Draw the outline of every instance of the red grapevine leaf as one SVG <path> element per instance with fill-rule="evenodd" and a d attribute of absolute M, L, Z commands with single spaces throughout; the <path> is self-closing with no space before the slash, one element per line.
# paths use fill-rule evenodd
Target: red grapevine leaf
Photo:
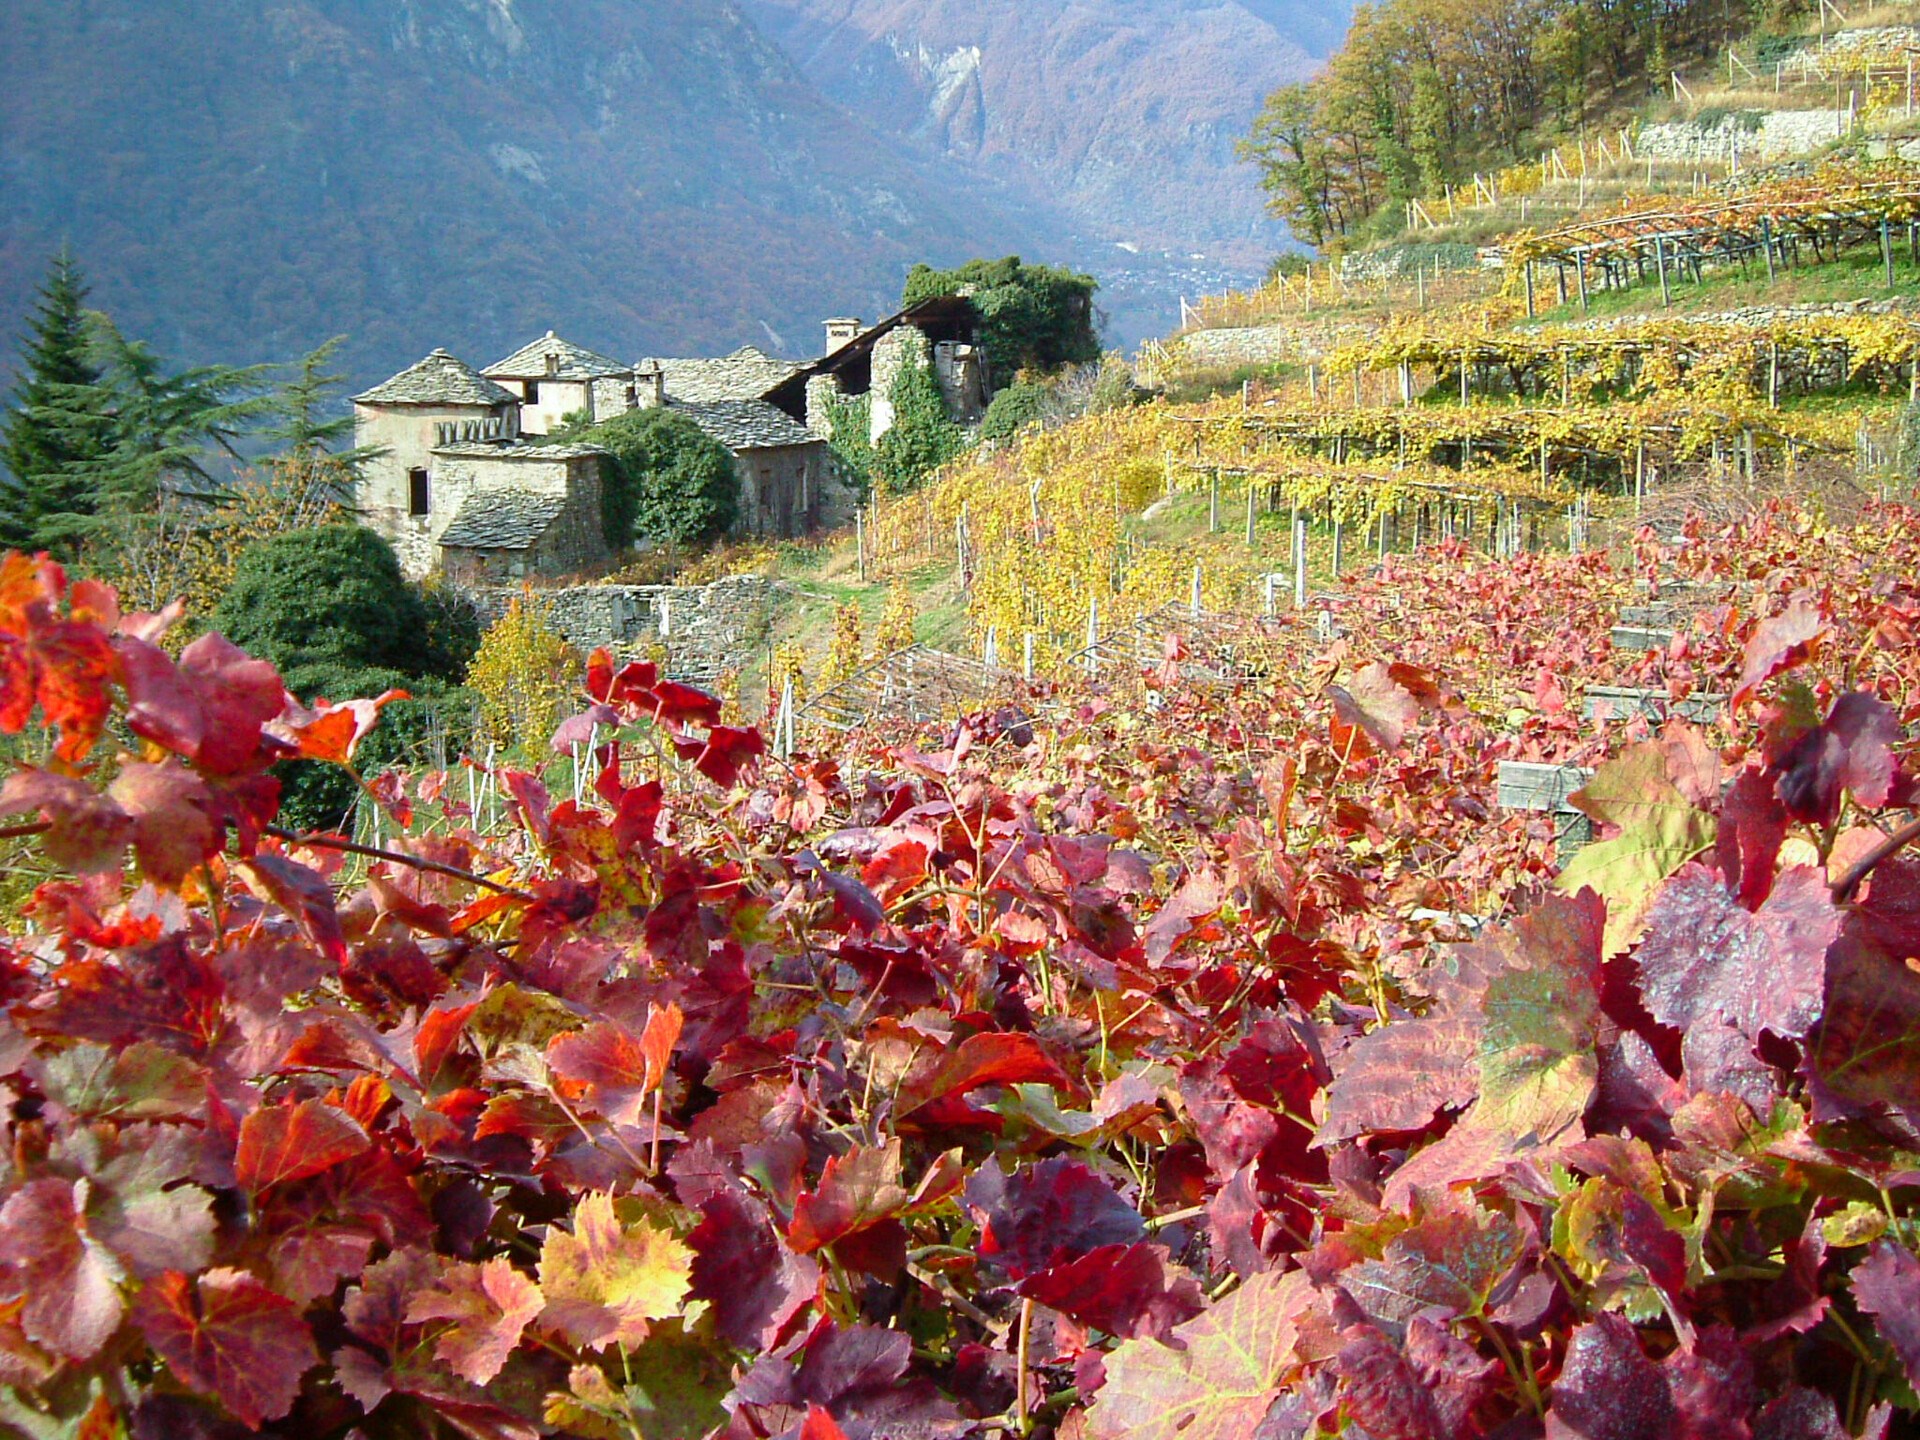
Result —
<path fill-rule="evenodd" d="M 810 1256 L 796 1255 L 776 1234 L 765 1204 L 731 1185 L 706 1199 L 701 1205 L 702 1221 L 687 1241 L 694 1252 L 691 1294 L 712 1304 L 716 1327 L 731 1343 L 757 1351 L 769 1350 L 787 1325 L 803 1311 L 818 1291 L 821 1275 L 818 1263 Z"/>
<path fill-rule="evenodd" d="M 1378 1259 L 1365 1259 L 1341 1272 L 1339 1284 L 1380 1328 L 1397 1337 L 1415 1316 L 1429 1311 L 1469 1317 L 1481 1317 L 1527 1257 L 1531 1247 L 1518 1224 L 1496 1211 L 1484 1211 L 1467 1198 L 1459 1206 L 1427 1215 L 1389 1241 Z"/>
<path fill-rule="evenodd" d="M 847 1440 L 846 1434 L 835 1422 L 830 1413 L 816 1404 L 809 1404 L 806 1417 L 800 1429 L 798 1440 Z"/>
<path fill-rule="evenodd" d="M 435 1354 L 457 1374 L 475 1385 L 490 1385 L 518 1345 L 525 1327 L 539 1315 L 545 1302 L 539 1287 L 504 1258 L 493 1258 L 480 1265 L 456 1264 L 445 1271 L 432 1289 L 414 1299 L 406 1312 L 406 1322 L 416 1324 L 438 1319 L 455 1323 L 436 1340 Z"/>
<path fill-rule="evenodd" d="M 1645 1004 L 1656 1020 L 1683 1031 L 1683 1051 L 1695 1087 L 1714 1089 L 1728 1073 L 1728 1058 L 1715 1049 L 1710 1027 L 1729 1024 L 1751 1044 L 1757 1044 L 1763 1031 L 1796 1041 L 1806 1035 L 1820 1017 L 1826 985 L 1827 951 L 1838 935 L 1843 914 L 1833 905 L 1824 874 L 1808 866 L 1785 873 L 1758 912 L 1746 912 L 1709 867 L 1691 863 L 1667 883 L 1648 912 L 1648 934 L 1638 953 Z"/>
<path fill-rule="evenodd" d="M 965 1203 L 980 1225 L 980 1253 L 1016 1281 L 1109 1245 L 1128 1246 L 1144 1238 L 1146 1228 L 1139 1214 L 1085 1164 L 1058 1156 L 1008 1178 L 993 1159 L 970 1179 L 965 1189 Z"/>
<path fill-rule="evenodd" d="M 1715 852 L 1728 885 L 1736 890 L 1741 903 L 1749 909 L 1757 908 L 1772 888 L 1779 851 L 1787 835 L 1789 819 L 1767 775 L 1758 769 L 1742 769 L 1728 790 L 1720 812 Z"/>
<path fill-rule="evenodd" d="M 1298 1324 L 1314 1304 L 1316 1294 L 1304 1270 L 1256 1275 L 1218 1304 L 1173 1330 L 1169 1343 L 1148 1339 L 1129 1340 L 1105 1359 L 1106 1381 L 1087 1417 L 1091 1440 L 1244 1440 L 1261 1433 L 1262 1423 L 1301 1364 L 1294 1351 Z"/>
<path fill-rule="evenodd" d="M 320 873 L 277 854 L 261 852 L 242 863 L 242 873 L 265 897 L 281 907 L 293 919 L 311 944 L 332 963 L 345 969 L 350 959 L 330 885 Z"/>
<path fill-rule="evenodd" d="M 1645 1355 L 1633 1325 L 1619 1315 L 1603 1313 L 1574 1332 L 1561 1373 L 1552 1387 L 1546 1433 L 1549 1440 L 1671 1440 L 1677 1431 L 1672 1400 L 1659 1368 Z"/>
<path fill-rule="evenodd" d="M 648 694 L 635 697 L 657 722 L 677 729 L 691 723 L 711 729 L 720 724 L 724 705 L 719 698 L 684 683 L 668 680 L 655 683 Z"/>
<path fill-rule="evenodd" d="M 812 1405 L 826 1410 L 844 1429 L 877 1440 L 913 1436 L 935 1437 L 959 1432 L 955 1410 L 925 1380 L 905 1378 L 912 1360 L 912 1340 L 905 1333 L 868 1326 L 841 1328 L 824 1319 L 807 1337 L 794 1364 L 787 1358 L 764 1357 L 739 1381 L 731 1404 L 763 1434 L 782 1435 L 801 1423 Z"/>
<path fill-rule="evenodd" d="M 765 741 L 759 729 L 715 725 L 710 727 L 704 740 L 674 741 L 674 747 L 680 758 L 690 760 L 701 774 L 723 788 L 731 788 L 751 762 L 766 753 Z"/>
<path fill-rule="evenodd" d="M 1879 1332 L 1899 1357 L 1910 1383 L 1920 1384 L 1920 1263 L 1909 1250 L 1885 1239 L 1875 1243 L 1866 1259 L 1851 1274 L 1851 1285 L 1857 1306 L 1877 1319 Z"/>
<path fill-rule="evenodd" d="M 1397 682 L 1387 663 L 1375 661 L 1358 672 L 1347 687 L 1329 686 L 1328 691 L 1334 706 L 1332 737 L 1335 752 L 1351 759 L 1364 759 L 1370 752 L 1369 741 L 1383 751 L 1391 752 L 1400 749 L 1407 728 L 1418 718 L 1420 707 L 1413 694 Z"/>
<path fill-rule="evenodd" d="M 113 781 L 109 793 L 131 818 L 133 844 L 141 868 L 148 878 L 162 886 L 177 887 L 187 874 L 220 850 L 225 834 L 212 818 L 212 794 L 202 778 L 171 758 L 160 765 L 129 761 Z"/>
<path fill-rule="evenodd" d="M 18 1268 L 27 1294 L 19 1324 L 28 1339 L 50 1351 L 79 1361 L 96 1354 L 117 1329 L 124 1309 L 117 1287 L 125 1273 L 119 1262 L 87 1229 L 83 1218 L 89 1183 L 44 1179 L 30 1182 L 14 1193 L 0 1209 L 0 1261 Z"/>
<path fill-rule="evenodd" d="M 51 826 L 42 843 L 49 860 L 80 875 L 118 869 L 133 832 L 132 822 L 121 807 L 83 781 L 37 769 L 24 769 L 9 776 L 0 791 L 0 817 L 37 813 Z"/>
<path fill-rule="evenodd" d="M 1218 912 L 1226 898 L 1225 887 L 1219 875 L 1211 869 L 1202 869 L 1191 875 L 1179 891 L 1161 907 L 1144 929 L 1142 938 L 1148 960 L 1156 966 L 1163 964 L 1199 922 L 1209 919 Z"/>
<path fill-rule="evenodd" d="M 1824 723 L 1800 736 L 1769 768 L 1779 798 L 1791 818 L 1825 827 L 1836 822 L 1844 793 L 1871 810 L 1887 804 L 1896 767 L 1892 749 L 1900 740 L 1899 719 L 1890 707 L 1867 693 L 1851 692 L 1837 699 Z"/>
<path fill-rule="evenodd" d="M 240 1186 L 257 1194 L 268 1187 L 313 1176 L 368 1150 L 371 1144 L 363 1130 L 341 1110 L 320 1100 L 308 1100 L 289 1105 L 268 1106 L 251 1113 L 241 1124 L 235 1162 L 235 1176 Z"/>
<path fill-rule="evenodd" d="M 295 1306 L 245 1272 L 216 1268 L 194 1280 L 178 1272 L 168 1272 L 149 1284 L 135 1302 L 134 1318 L 147 1339 L 178 1379 L 199 1393 L 217 1398 L 234 1416 L 253 1429 L 289 1413 L 303 1374 L 320 1360 L 310 1329 Z"/>
<path fill-rule="evenodd" d="M 1477 1432 L 1467 1424 L 1478 1400 L 1489 1392 L 1497 1362 L 1487 1360 L 1422 1316 L 1414 1321 L 1405 1351 L 1372 1326 L 1355 1326 L 1346 1333 L 1346 1342 L 1332 1362 L 1345 1411 L 1376 1440 L 1451 1440 Z"/>
<path fill-rule="evenodd" d="M 645 1088 L 655 1090 L 661 1087 L 667 1076 L 673 1050 L 679 1043 L 684 1027 L 684 1014 L 678 1005 L 672 1004 L 661 1007 L 649 1003 L 647 1018 L 639 1041 L 644 1067 Z"/>
<path fill-rule="evenodd" d="M 548 1064 L 557 1077 L 588 1085 L 588 1100 L 603 1117 L 617 1124 L 632 1125 L 641 1117 L 649 1091 L 647 1059 L 640 1039 L 616 1021 L 600 1021 L 574 1032 L 555 1037 L 548 1046 Z"/>
<path fill-rule="evenodd" d="M 251 657 L 217 633 L 207 633 L 185 647 L 178 667 L 195 691 L 205 723 L 204 737 L 190 758 L 203 773 L 224 778 L 258 766 L 263 748 L 262 727 L 282 714 L 288 703 L 284 687 L 272 664 Z"/>
<path fill-rule="evenodd" d="M 1828 627 L 1809 597 L 1796 594 L 1785 613 L 1760 623 L 1746 645 L 1742 675 L 1730 699 L 1736 709 L 1770 678 L 1808 658 L 1817 640 L 1827 633 Z"/>
<path fill-rule="evenodd" d="M 970 1036 L 957 1047 L 922 1053 L 902 1087 L 896 1113 L 902 1120 L 990 1084 L 1043 1083 L 1065 1088 L 1068 1079 L 1034 1037 L 1022 1033 L 988 1032 Z M 961 1105 L 962 1119 L 975 1113 Z M 949 1124 L 955 1117 L 941 1116 Z"/>
<path fill-rule="evenodd" d="M 1206 1308 L 1205 1296 L 1194 1277 L 1171 1263 L 1170 1251 L 1161 1244 L 1106 1245 L 1027 1278 L 1016 1287 L 1017 1293 L 1057 1310 L 1080 1323 L 1121 1338 L 1161 1338 Z"/>
<path fill-rule="evenodd" d="M 909 1194 L 902 1186 L 901 1141 L 897 1136 L 882 1148 L 857 1147 L 827 1161 L 818 1186 L 795 1197 L 787 1241 L 798 1254 L 810 1254 L 898 1214 L 909 1202 Z"/>

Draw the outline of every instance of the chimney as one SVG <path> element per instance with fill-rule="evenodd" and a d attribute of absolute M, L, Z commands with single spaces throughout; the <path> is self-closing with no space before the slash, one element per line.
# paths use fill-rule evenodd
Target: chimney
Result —
<path fill-rule="evenodd" d="M 825 320 L 825 324 L 827 353 L 831 353 L 860 336 L 864 330 L 862 319 L 855 317 L 842 317 Z"/>
<path fill-rule="evenodd" d="M 660 408 L 666 404 L 665 371 L 657 360 L 644 360 L 635 367 L 636 401 L 638 408 L 645 409 Z"/>

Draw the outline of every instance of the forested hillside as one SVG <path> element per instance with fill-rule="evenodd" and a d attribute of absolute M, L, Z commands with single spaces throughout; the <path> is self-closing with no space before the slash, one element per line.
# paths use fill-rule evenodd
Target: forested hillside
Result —
<path fill-rule="evenodd" d="M 710 0 L 644 6 L 609 0 L 470 5 L 454 0 L 290 0 L 264 6 L 232 0 L 166 5 L 104 0 L 97 4 L 16 7 L 0 62 L 0 177 L 7 218 L 0 230 L 0 315 L 21 317 L 52 253 L 66 240 L 94 282 L 96 301 L 166 354 L 189 360 L 282 360 L 347 331 L 346 367 L 366 383 L 442 344 L 481 363 L 549 326 L 612 354 L 723 350 L 745 342 L 805 352 L 821 314 L 886 308 L 912 262 L 1046 247 L 1066 226 L 1028 197 L 1016 209 L 970 175 L 931 174 L 833 106 L 729 4 Z"/>
<path fill-rule="evenodd" d="M 1668 89 L 1670 70 L 1711 56 L 1767 21 L 1756 4 L 1703 0 L 1650 4 L 1619 0 L 1388 0 L 1358 12 L 1346 42 L 1319 74 L 1270 95 L 1245 151 L 1260 164 L 1274 212 L 1311 244 L 1343 240 L 1383 208 L 1537 154 L 1545 142 L 1575 134 L 1613 107 L 1636 105 Z"/>

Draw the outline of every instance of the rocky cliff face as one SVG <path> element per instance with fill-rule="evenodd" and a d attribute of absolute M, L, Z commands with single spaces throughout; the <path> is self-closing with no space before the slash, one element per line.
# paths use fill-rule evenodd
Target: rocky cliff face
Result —
<path fill-rule="evenodd" d="M 1265 216 L 1256 179 L 1231 153 L 1267 91 L 1310 70 L 1309 43 L 1321 53 L 1338 42 L 1351 5 L 1311 7 L 1292 0 L 904 0 L 743 0 L 746 10 L 828 94 L 871 123 L 947 158 L 982 165 L 1024 194 L 1062 203 L 1086 238 L 1246 264 L 1262 262 L 1283 236 Z"/>

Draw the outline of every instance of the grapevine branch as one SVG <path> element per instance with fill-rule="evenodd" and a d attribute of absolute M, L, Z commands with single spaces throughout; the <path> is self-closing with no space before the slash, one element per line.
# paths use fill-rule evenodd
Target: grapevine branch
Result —
<path fill-rule="evenodd" d="M 530 893 L 495 881 L 487 877 L 446 864 L 325 834 L 302 834 L 277 825 L 267 825 L 264 832 L 290 844 L 307 848 L 332 849 L 368 858 L 388 861 L 402 866 L 467 882 L 529 904 L 537 903 L 539 898 Z"/>
<path fill-rule="evenodd" d="M 1883 862 L 1920 837 L 1920 819 L 1915 819 L 1893 832 L 1852 866 L 1832 885 L 1832 896 L 1836 904 L 1848 903 L 1861 883 Z"/>
<path fill-rule="evenodd" d="M 304 834 L 276 825 L 267 825 L 264 832 L 289 844 L 307 848 L 330 849 L 381 860 L 467 882 L 529 904 L 539 902 L 535 895 L 457 867 L 396 851 L 361 844 L 340 837 L 322 834 Z M 24 838 L 47 833 L 52 827 L 51 822 L 43 820 L 0 828 L 0 840 Z"/>

